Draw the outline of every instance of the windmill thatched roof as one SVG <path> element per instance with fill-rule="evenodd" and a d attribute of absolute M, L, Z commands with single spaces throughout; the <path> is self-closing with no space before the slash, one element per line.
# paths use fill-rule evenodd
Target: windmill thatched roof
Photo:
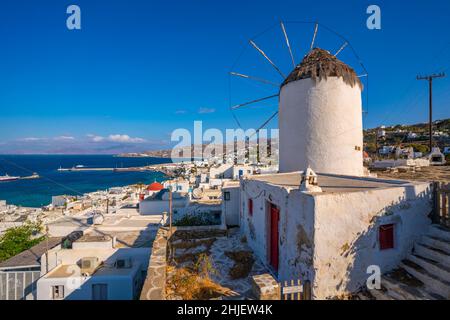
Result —
<path fill-rule="evenodd" d="M 299 65 L 298 64 L 295 68 L 284 81 L 281 86 L 282 87 L 288 83 L 302 79 L 311 78 L 314 80 L 318 80 L 327 79 L 327 77 L 341 77 L 345 83 L 351 86 L 359 85 L 362 91 L 363 86 L 353 69 L 349 66 L 335 57 L 327 51 L 319 48 L 315 48 L 307 54 Z"/>

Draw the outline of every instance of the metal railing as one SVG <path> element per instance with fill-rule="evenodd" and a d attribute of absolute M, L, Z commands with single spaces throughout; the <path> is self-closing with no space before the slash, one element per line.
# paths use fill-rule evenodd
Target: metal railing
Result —
<path fill-rule="evenodd" d="M 40 271 L 16 271 L 6 272 L 0 271 L 0 300 L 36 300 L 36 287 L 37 281 L 40 276 Z"/>

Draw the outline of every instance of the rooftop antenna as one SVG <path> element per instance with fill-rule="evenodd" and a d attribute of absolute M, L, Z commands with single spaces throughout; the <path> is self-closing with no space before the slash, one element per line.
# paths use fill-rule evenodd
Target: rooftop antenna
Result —
<path fill-rule="evenodd" d="M 425 76 L 417 76 L 417 80 L 427 80 L 429 83 L 429 150 L 431 154 L 431 152 L 433 143 L 432 124 L 432 91 L 433 79 L 438 78 L 443 78 L 446 76 L 445 73 L 441 73 L 437 74 L 433 74 Z"/>
<path fill-rule="evenodd" d="M 296 67 L 295 62 L 295 61 L 291 48 L 288 36 L 284 25 L 282 21 L 280 21 L 281 28 L 283 32 L 285 38 L 286 44 L 288 48 L 292 62 L 294 68 Z"/>

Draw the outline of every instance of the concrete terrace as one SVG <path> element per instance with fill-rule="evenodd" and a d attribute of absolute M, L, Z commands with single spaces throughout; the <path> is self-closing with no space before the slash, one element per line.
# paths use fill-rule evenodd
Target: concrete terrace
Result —
<path fill-rule="evenodd" d="M 397 180 L 389 180 L 366 177 L 361 177 L 347 176 L 328 174 L 322 174 L 318 173 L 318 184 L 324 193 L 334 193 L 355 192 L 364 191 L 372 189 L 380 189 L 404 186 L 413 183 L 409 181 Z M 301 182 L 301 172 L 293 172 L 291 173 L 284 173 L 265 175 L 249 176 L 247 180 L 259 181 L 274 185 L 292 189 L 298 189 Z"/>

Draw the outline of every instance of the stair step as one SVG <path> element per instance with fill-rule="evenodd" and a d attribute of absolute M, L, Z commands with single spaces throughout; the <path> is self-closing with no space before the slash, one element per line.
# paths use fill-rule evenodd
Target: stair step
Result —
<path fill-rule="evenodd" d="M 448 254 L 444 251 L 440 249 L 424 244 L 420 243 L 416 243 L 414 246 L 414 254 L 433 260 L 440 263 L 444 265 L 450 265 L 450 255 Z"/>
<path fill-rule="evenodd" d="M 356 294 L 357 299 L 362 300 L 372 300 L 375 298 L 368 292 L 360 292 Z"/>
<path fill-rule="evenodd" d="M 434 275 L 438 278 L 444 281 L 449 282 L 450 282 L 450 268 L 446 265 L 441 264 L 435 261 L 422 256 L 415 254 L 411 254 L 408 259 L 425 269 L 429 273 Z"/>
<path fill-rule="evenodd" d="M 450 229 L 440 225 L 431 225 L 429 229 L 429 235 L 448 241 L 450 241 Z"/>
<path fill-rule="evenodd" d="M 435 247 L 436 248 L 444 251 L 448 254 L 450 254 L 450 241 L 433 236 L 429 235 L 427 235 L 422 237 L 422 243 L 423 243 L 431 247 Z"/>
<path fill-rule="evenodd" d="M 450 299 L 450 283 L 449 283 L 438 278 L 429 272 L 419 265 L 410 260 L 407 259 L 402 261 L 401 266 L 403 268 L 411 275 L 419 280 L 424 283 L 425 287 L 428 292 L 436 294 L 442 297 L 442 299 Z"/>
<path fill-rule="evenodd" d="M 372 297 L 376 299 L 374 300 L 394 300 L 394 298 L 390 296 L 384 291 L 381 289 L 368 289 L 369 292 Z"/>
<path fill-rule="evenodd" d="M 431 294 L 427 292 L 424 288 L 423 283 L 422 283 L 416 279 L 420 286 L 411 285 L 410 282 L 406 283 L 397 280 L 388 275 L 382 276 L 382 285 L 388 290 L 387 294 L 399 300 L 435 300 L 436 298 Z"/>

